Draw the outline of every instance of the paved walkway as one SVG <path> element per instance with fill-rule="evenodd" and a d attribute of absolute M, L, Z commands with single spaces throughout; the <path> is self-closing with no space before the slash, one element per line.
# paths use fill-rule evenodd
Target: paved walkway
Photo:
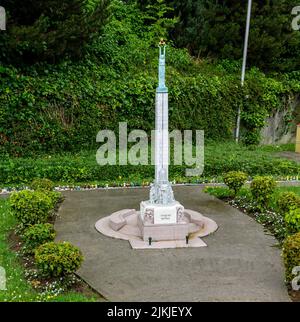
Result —
<path fill-rule="evenodd" d="M 175 187 L 175 197 L 188 208 L 199 211 L 215 220 L 220 228 L 216 233 L 203 239 L 208 244 L 208 248 L 161 250 L 132 250 L 128 242 L 109 238 L 98 233 L 94 227 L 96 221 L 102 217 L 124 208 L 138 208 L 140 200 L 146 200 L 148 195 L 148 189 L 135 189 L 80 192 L 65 192 L 66 199 L 60 209 L 56 224 L 57 240 L 67 240 L 80 247 L 84 254 L 85 260 L 79 272 L 81 277 L 110 301 L 250 301 L 290 301 L 283 281 L 284 276 L 279 249 L 273 246 L 277 243 L 274 238 L 264 233 L 263 227 L 247 216 L 218 200 L 201 192 L 201 187 Z"/>

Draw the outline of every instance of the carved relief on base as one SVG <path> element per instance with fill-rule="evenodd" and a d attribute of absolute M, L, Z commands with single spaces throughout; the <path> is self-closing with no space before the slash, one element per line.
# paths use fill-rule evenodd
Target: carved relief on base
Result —
<path fill-rule="evenodd" d="M 145 210 L 144 217 L 144 222 L 148 224 L 154 224 L 154 209 L 148 208 Z"/>
<path fill-rule="evenodd" d="M 181 206 L 177 208 L 177 223 L 184 223 L 185 221 L 184 207 Z"/>

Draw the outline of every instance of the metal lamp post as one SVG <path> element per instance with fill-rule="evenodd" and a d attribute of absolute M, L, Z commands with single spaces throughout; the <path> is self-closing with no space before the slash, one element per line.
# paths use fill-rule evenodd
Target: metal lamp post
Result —
<path fill-rule="evenodd" d="M 248 48 L 249 38 L 250 24 L 251 20 L 252 0 L 248 0 L 247 20 L 246 24 L 245 39 L 244 44 L 243 61 L 241 79 L 241 84 L 242 88 L 244 86 L 246 69 L 247 61 Z M 236 130 L 236 134 L 235 138 L 237 143 L 239 142 L 240 134 L 241 113 L 241 108 L 239 105 L 238 112 Z"/>

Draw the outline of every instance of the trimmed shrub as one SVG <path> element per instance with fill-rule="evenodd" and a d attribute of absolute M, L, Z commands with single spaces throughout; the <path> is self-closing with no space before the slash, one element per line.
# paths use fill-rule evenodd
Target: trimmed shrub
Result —
<path fill-rule="evenodd" d="M 259 210 L 261 211 L 265 210 L 268 206 L 271 198 L 273 194 L 276 187 L 276 183 L 274 179 L 272 177 L 268 176 L 258 176 L 253 179 L 253 180 L 250 188 L 252 196 L 254 200 L 257 204 Z"/>
<path fill-rule="evenodd" d="M 45 244 L 38 247 L 35 252 L 35 260 L 36 264 L 45 276 L 52 277 L 66 276 L 66 275 L 74 273 L 80 266 L 83 260 L 83 258 L 80 249 L 67 242 L 58 243 L 50 242 Z"/>
<path fill-rule="evenodd" d="M 46 243 L 50 242 L 54 240 L 56 235 L 53 225 L 47 223 L 45 224 L 38 224 L 31 226 L 27 228 L 23 235 L 24 247 L 25 251 L 29 253 L 31 253 L 39 246 Z"/>
<path fill-rule="evenodd" d="M 33 180 L 31 184 L 30 183 L 30 188 L 36 191 L 42 191 L 51 199 L 53 208 L 54 208 L 61 198 L 61 193 L 53 191 L 53 190 L 55 186 L 53 182 L 53 181 L 50 180 L 45 178 L 39 178 L 34 180 Z"/>
<path fill-rule="evenodd" d="M 33 190 L 39 190 L 52 191 L 54 188 L 54 184 L 51 180 L 44 178 L 40 178 L 42 179 L 37 179 L 33 180 L 31 184 L 30 183 L 30 188 Z"/>
<path fill-rule="evenodd" d="M 62 194 L 60 192 L 50 191 L 43 191 L 51 200 L 52 204 L 52 208 L 55 208 L 56 204 L 62 199 Z"/>
<path fill-rule="evenodd" d="M 295 277 L 292 272 L 295 267 L 300 266 L 300 233 L 299 233 L 286 237 L 288 238 L 284 241 L 283 248 L 283 258 L 285 266 L 286 272 L 286 282 L 291 282 Z"/>
<path fill-rule="evenodd" d="M 244 184 L 246 183 L 247 179 L 247 174 L 241 171 L 232 171 L 225 174 L 223 178 L 225 183 L 229 188 L 229 189 L 233 191 L 236 196 L 237 194 Z"/>
<path fill-rule="evenodd" d="M 291 233 L 291 234 L 300 232 L 300 208 L 296 208 L 289 211 L 285 216 L 285 221 L 288 232 Z"/>
<path fill-rule="evenodd" d="M 41 191 L 29 191 L 26 190 L 14 193 L 10 197 L 10 201 L 11 209 L 14 214 L 20 223 L 25 226 L 37 224 L 46 222 L 50 211 L 53 207 L 53 203 L 48 195 Z"/>
<path fill-rule="evenodd" d="M 278 209 L 281 214 L 285 214 L 291 210 L 292 209 L 300 207 L 300 198 L 296 193 L 286 191 L 288 192 L 282 192 L 279 196 L 277 200 L 277 205 Z"/>

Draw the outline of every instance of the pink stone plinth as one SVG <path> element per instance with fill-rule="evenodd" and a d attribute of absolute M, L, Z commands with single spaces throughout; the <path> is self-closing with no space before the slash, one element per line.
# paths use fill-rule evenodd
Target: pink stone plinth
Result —
<path fill-rule="evenodd" d="M 138 223 L 138 226 L 141 232 L 144 241 L 147 242 L 150 238 L 154 241 L 164 241 L 183 240 L 185 241 L 190 232 L 189 229 L 189 223 L 185 222 L 174 224 L 148 224 L 143 222 L 143 221 L 140 215 L 137 219 Z"/>
<path fill-rule="evenodd" d="M 217 224 L 212 220 L 195 211 L 189 210 L 184 210 L 184 220 L 182 223 L 173 225 L 145 225 L 142 221 L 139 212 L 132 209 L 125 209 L 113 214 L 98 221 L 95 226 L 99 232 L 106 236 L 118 239 L 128 240 L 133 249 L 153 249 L 176 248 L 201 247 L 207 246 L 200 238 L 214 233 L 218 228 Z M 149 246 L 148 238 L 152 237 L 152 242 Z M 188 245 L 186 242 L 186 236 L 189 236 L 189 240 Z"/>

